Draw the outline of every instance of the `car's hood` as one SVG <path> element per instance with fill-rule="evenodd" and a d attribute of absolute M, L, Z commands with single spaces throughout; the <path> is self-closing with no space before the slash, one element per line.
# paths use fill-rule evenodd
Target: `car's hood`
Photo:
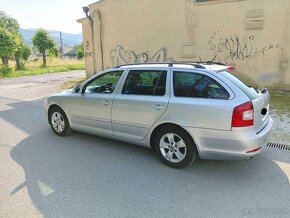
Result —
<path fill-rule="evenodd" d="M 59 96 L 67 96 L 72 94 L 73 93 L 73 89 L 68 89 L 66 90 L 62 90 L 64 91 L 54 94 L 53 94 L 48 97 Z"/>

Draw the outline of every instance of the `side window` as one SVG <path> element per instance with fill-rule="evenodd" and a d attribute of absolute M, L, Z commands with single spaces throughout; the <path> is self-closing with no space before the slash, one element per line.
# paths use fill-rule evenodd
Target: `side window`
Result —
<path fill-rule="evenodd" d="M 174 95 L 178 97 L 194 97 L 199 98 L 222 99 L 229 99 L 230 95 L 229 94 L 223 86 L 213 79 L 205 75 L 197 73 L 187 72 L 174 72 Z"/>
<path fill-rule="evenodd" d="M 167 72 L 165 71 L 155 71 L 137 70 L 133 70 L 129 72 L 125 82 L 122 92 L 122 94 L 146 95 L 162 96 L 165 95 L 166 84 L 166 80 Z"/>
<path fill-rule="evenodd" d="M 114 90 L 123 72 L 124 71 L 112 71 L 114 72 L 109 72 L 101 75 L 97 77 L 88 83 L 85 87 L 85 93 L 112 93 Z"/>

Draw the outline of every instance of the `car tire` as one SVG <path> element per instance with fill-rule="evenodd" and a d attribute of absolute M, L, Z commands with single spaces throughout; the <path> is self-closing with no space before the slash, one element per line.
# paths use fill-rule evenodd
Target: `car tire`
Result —
<path fill-rule="evenodd" d="M 173 168 L 183 168 L 194 162 L 198 158 L 198 154 L 195 143 L 191 137 L 186 131 L 179 127 L 172 125 L 168 125 L 159 130 L 156 135 L 154 139 L 154 146 L 155 150 L 163 163 Z"/>
<path fill-rule="evenodd" d="M 49 122 L 52 129 L 56 135 L 61 136 L 66 136 L 70 134 L 71 132 L 71 130 L 69 122 L 65 113 L 60 107 L 55 107 L 50 111 L 49 116 Z"/>

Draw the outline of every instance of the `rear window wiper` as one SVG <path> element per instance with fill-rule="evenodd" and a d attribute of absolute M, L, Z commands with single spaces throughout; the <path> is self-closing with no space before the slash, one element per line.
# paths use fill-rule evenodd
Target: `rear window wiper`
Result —
<path fill-rule="evenodd" d="M 262 90 L 262 94 L 268 93 L 266 92 L 269 91 L 265 88 Z"/>

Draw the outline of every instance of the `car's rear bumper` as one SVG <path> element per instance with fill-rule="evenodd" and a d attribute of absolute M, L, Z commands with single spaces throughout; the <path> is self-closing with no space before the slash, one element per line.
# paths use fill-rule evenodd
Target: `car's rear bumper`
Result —
<path fill-rule="evenodd" d="M 198 149 L 200 159 L 228 160 L 235 160 L 248 159 L 260 153 L 267 144 L 269 142 L 271 130 L 273 126 L 273 121 L 270 116 L 267 123 L 264 127 L 259 133 L 255 133 L 255 131 L 253 127 L 234 128 L 230 131 L 226 131 L 206 129 L 189 128 L 185 128 L 193 137 Z"/>

